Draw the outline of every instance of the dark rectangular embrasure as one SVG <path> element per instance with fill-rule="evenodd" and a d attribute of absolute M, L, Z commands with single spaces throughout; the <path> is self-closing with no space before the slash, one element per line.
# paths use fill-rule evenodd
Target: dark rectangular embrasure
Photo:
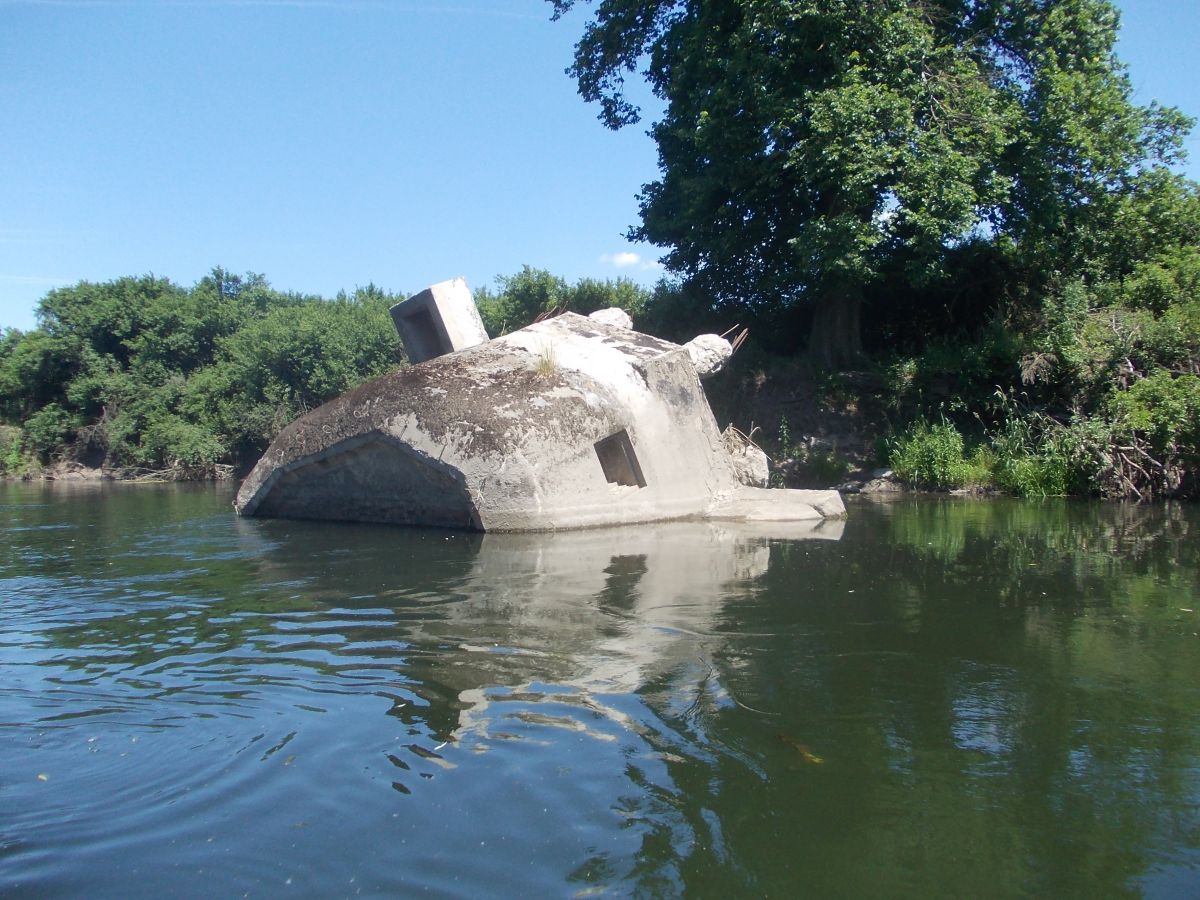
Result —
<path fill-rule="evenodd" d="M 645 487 L 646 483 L 635 452 L 626 430 L 622 430 L 595 443 L 595 448 L 606 479 L 612 483 L 628 486 Z"/>

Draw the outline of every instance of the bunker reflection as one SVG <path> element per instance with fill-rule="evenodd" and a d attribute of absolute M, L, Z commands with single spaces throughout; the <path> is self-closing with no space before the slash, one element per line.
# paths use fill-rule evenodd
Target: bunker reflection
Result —
<path fill-rule="evenodd" d="M 410 895 L 562 894 L 900 896 L 1190 896 L 1198 864 L 1200 657 L 1197 653 L 1200 523 L 1193 508 L 937 501 L 855 506 L 849 519 L 787 530 L 699 521 L 559 534 L 504 535 L 234 518 L 221 491 L 176 487 L 67 490 L 0 486 L 9 525 L 0 539 L 0 894 L 73 896 L 277 894 L 300 885 L 308 895 Z"/>
<path fill-rule="evenodd" d="M 488 707 L 499 686 L 526 693 L 530 684 L 551 684 L 587 693 L 629 693 L 662 678 L 691 672 L 719 646 L 725 604 L 739 599 L 770 571 L 773 546 L 781 542 L 841 540 L 846 521 L 837 519 L 787 523 L 685 522 L 536 534 L 477 534 L 335 526 L 348 546 L 345 552 L 309 553 L 303 535 L 329 527 L 295 523 L 237 521 L 241 539 L 257 559 L 263 582 L 304 584 L 306 598 L 322 598 L 341 607 L 364 604 L 376 610 L 383 599 L 402 627 L 405 646 L 397 661 L 418 692 L 452 702 L 442 707 L 398 703 L 392 712 L 404 719 L 422 718 L 439 741 L 456 740 L 469 733 L 484 737 L 488 729 Z M 719 689 L 713 669 L 704 668 L 709 690 Z M 386 664 L 395 648 L 383 646 L 378 660 Z M 356 636 L 352 627 L 341 636 L 352 643 Z M 457 722 L 444 718 L 457 710 Z"/>

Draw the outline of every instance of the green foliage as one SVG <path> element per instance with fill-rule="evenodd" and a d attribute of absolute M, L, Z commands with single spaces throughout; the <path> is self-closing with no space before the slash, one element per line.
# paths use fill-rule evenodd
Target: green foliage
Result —
<path fill-rule="evenodd" d="M 1154 451 L 1166 457 L 1173 458 L 1184 455 L 1194 459 L 1200 454 L 1200 377 L 1190 374 L 1175 376 L 1164 370 L 1159 370 L 1132 385 L 1128 390 L 1116 393 L 1112 399 L 1112 407 L 1116 420 L 1120 426 L 1145 437 Z"/>
<path fill-rule="evenodd" d="M 24 458 L 22 452 L 22 429 L 12 426 L 0 425 L 0 475 L 12 476 L 20 473 L 24 467 Z"/>
<path fill-rule="evenodd" d="M 398 299 L 370 286 L 333 302 L 314 300 L 273 305 L 236 332 L 218 341 L 214 364 L 190 378 L 180 394 L 179 409 L 193 420 L 210 422 L 237 457 L 248 457 L 260 452 L 276 433 L 295 417 L 369 379 L 393 370 L 401 361 L 399 344 L 387 308 Z"/>
<path fill-rule="evenodd" d="M 892 356 L 882 359 L 876 369 L 885 388 L 882 404 L 903 421 L 943 413 L 960 418 L 985 407 L 992 401 L 996 385 L 1008 382 L 1016 375 L 1023 345 L 1011 324 L 998 317 L 992 317 L 973 335 L 930 339 L 920 355 Z"/>
<path fill-rule="evenodd" d="M 603 279 L 580 278 L 573 287 L 567 306 L 571 311 L 585 315 L 603 309 L 616 307 L 625 311 L 636 323 L 642 318 L 651 297 L 650 291 L 628 278 Z"/>
<path fill-rule="evenodd" d="M 1200 246 L 1176 246 L 1138 263 L 1127 277 L 1123 279 L 1109 302 L 1133 309 L 1144 309 L 1161 316 L 1173 306 L 1200 298 Z"/>
<path fill-rule="evenodd" d="M 892 441 L 889 463 L 899 481 L 918 487 L 932 489 L 947 489 L 983 484 L 987 481 L 986 462 L 977 455 L 969 459 L 964 454 L 964 438 L 952 423 L 944 419 L 933 423 L 920 419 Z"/>
<path fill-rule="evenodd" d="M 73 369 L 71 348 L 66 342 L 39 329 L 24 334 L 15 330 L 6 331 L 0 345 L 0 419 L 17 424 L 46 404 L 63 400 L 63 386 L 71 376 Z"/>
<path fill-rule="evenodd" d="M 564 279 L 549 272 L 526 265 L 516 275 L 496 277 L 497 291 L 484 287 L 475 292 L 475 301 L 488 334 L 494 338 L 530 324 L 540 316 L 554 312 L 570 311 L 585 315 L 603 308 L 620 307 L 636 320 L 642 316 L 651 293 L 628 278 L 612 280 L 582 279 L 571 285 Z"/>
<path fill-rule="evenodd" d="M 148 421 L 139 446 L 138 460 L 148 462 L 163 461 L 170 467 L 181 467 L 203 473 L 211 473 L 216 464 L 227 457 L 227 449 L 221 439 L 204 426 L 164 412 Z"/>
<path fill-rule="evenodd" d="M 1046 433 L 1044 427 L 1049 424 L 1036 415 L 1028 416 L 1012 415 L 1004 420 L 998 429 L 990 435 L 991 440 L 986 454 L 992 481 L 1000 489 L 1025 497 L 1061 496 L 1066 494 L 1072 477 L 1069 443 Z"/>
<path fill-rule="evenodd" d="M 476 291 L 475 300 L 488 334 L 493 337 L 508 333 L 531 323 L 539 316 L 564 307 L 569 289 L 565 280 L 544 270 L 536 269 L 526 265 L 520 272 L 510 276 L 500 276 L 496 278 L 497 291 L 493 293 L 485 287 Z"/>
<path fill-rule="evenodd" d="M 1155 369 L 1164 368 L 1179 372 L 1200 371 L 1200 246 L 1164 247 L 1156 256 L 1138 262 L 1122 277 L 1105 278 L 1091 283 L 1079 278 L 1045 294 L 1038 319 L 1030 324 L 1031 348 L 1022 362 L 1023 379 L 1027 385 L 1039 385 L 1045 399 L 1075 396 L 1092 407 L 1115 388 L 1123 389 Z"/>
<path fill-rule="evenodd" d="M 1193 385 L 1200 372 L 1200 244 L 1161 245 L 1152 256 L 1131 263 L 1123 274 L 1066 279 L 1046 288 L 1036 312 L 994 321 L 963 340 L 931 340 L 919 355 L 895 358 L 883 369 L 886 407 L 905 420 L 925 414 L 936 404 L 961 418 L 967 412 L 984 423 L 992 482 L 997 488 L 1026 496 L 1093 493 L 1121 497 L 1187 496 L 1196 493 L 1200 457 L 1192 424 L 1198 417 Z"/>
<path fill-rule="evenodd" d="M 76 416 L 56 403 L 50 403 L 38 410 L 25 420 L 23 429 L 25 442 L 31 450 L 45 460 L 55 451 L 61 448 L 73 434 L 79 422 Z"/>
<path fill-rule="evenodd" d="M 830 448 L 814 447 L 796 458 L 803 476 L 814 483 L 826 486 L 831 486 L 843 480 L 850 470 L 851 464 L 846 458 Z"/>
<path fill-rule="evenodd" d="M 662 279 L 656 286 L 645 302 L 644 309 L 635 323 L 639 329 L 663 338 L 681 343 L 688 341 L 700 333 L 721 333 L 733 324 L 725 313 L 716 313 L 711 309 L 709 297 L 677 281 Z"/>
<path fill-rule="evenodd" d="M 1083 337 L 1089 314 L 1089 298 L 1087 288 L 1081 280 L 1074 280 L 1060 292 L 1048 294 L 1044 300 L 1042 312 L 1045 323 L 1042 340 L 1048 353 L 1054 355 L 1056 361 L 1071 369 L 1077 369 L 1085 360 Z"/>
<path fill-rule="evenodd" d="M 1167 167 L 1177 162 L 1191 121 L 1174 109 L 1133 104 L 1131 83 L 1115 53 L 1119 16 L 1107 0 L 985 2 L 931 6 L 927 3 L 755 0 L 597 0 L 595 17 L 586 23 L 571 71 L 585 100 L 599 102 L 601 121 L 615 129 L 638 121 L 640 112 L 626 94 L 626 75 L 641 70 L 665 111 L 650 130 L 658 145 L 661 175 L 641 195 L 641 223 L 630 235 L 667 247 L 666 265 L 720 307 L 746 309 L 805 304 L 813 309 L 810 348 L 830 365 L 854 360 L 863 292 L 882 283 L 919 287 L 943 281 L 960 259 L 957 248 L 971 241 L 1013 261 L 1005 288 L 1010 298 L 1037 297 L 1057 279 L 1121 274 L 1164 241 L 1180 240 L 1197 219 L 1179 200 L 1184 191 Z M 578 4 L 574 0 L 551 0 L 556 19 Z"/>
<path fill-rule="evenodd" d="M 163 310 L 172 306 L 184 292 L 165 279 L 144 276 L 139 278 L 122 278 L 103 284 L 95 284 L 84 281 L 72 287 L 51 290 L 39 303 L 37 314 L 43 330 L 77 350 L 86 347 L 98 355 L 110 356 L 127 365 L 133 350 L 130 345 Z"/>
<path fill-rule="evenodd" d="M 384 304 L 371 299 L 313 303 L 274 308 L 220 343 L 219 359 L 232 369 L 236 380 L 247 393 L 300 410 L 307 409 L 343 392 L 367 378 L 381 374 L 399 363 L 397 338 Z"/>
<path fill-rule="evenodd" d="M 1167 249 L 1159 255 L 1136 266 L 1130 275 L 1115 284 L 1104 286 L 1108 306 L 1113 310 L 1110 314 L 1123 324 L 1127 337 L 1121 349 L 1128 349 L 1137 368 L 1144 373 L 1160 367 L 1183 371 L 1200 372 L 1200 244 Z"/>
<path fill-rule="evenodd" d="M 210 475 L 218 464 L 250 462 L 294 416 L 400 364 L 400 349 L 387 308 L 398 299 L 370 285 L 332 300 L 275 292 L 261 275 L 238 277 L 217 268 L 189 290 L 152 277 L 119 279 L 105 284 L 87 283 L 49 292 L 39 306 L 40 328 L 26 334 L 10 331 L 0 337 L 0 419 L 24 428 L 24 447 L 44 460 L 51 456 L 87 459 L 93 464 L 171 470 L 187 475 Z"/>

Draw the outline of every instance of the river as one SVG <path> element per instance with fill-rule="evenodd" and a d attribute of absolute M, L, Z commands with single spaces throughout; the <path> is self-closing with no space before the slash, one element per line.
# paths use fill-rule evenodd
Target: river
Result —
<path fill-rule="evenodd" d="M 681 523 L 546 535 L 485 535 L 373 526 L 236 519 L 225 487 L 0 485 L 0 895 L 14 897 L 434 896 L 1197 897 L 1200 893 L 1200 513 L 1196 507 L 931 499 L 852 503 L 846 522 L 771 531 L 746 526 Z"/>

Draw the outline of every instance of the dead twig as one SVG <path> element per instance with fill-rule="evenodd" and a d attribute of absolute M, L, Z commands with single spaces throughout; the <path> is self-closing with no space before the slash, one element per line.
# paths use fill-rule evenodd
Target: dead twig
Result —
<path fill-rule="evenodd" d="M 731 432 L 746 444 L 760 450 L 762 449 L 751 437 L 731 424 L 727 427 L 726 431 Z M 761 430 L 751 426 L 751 435 L 756 430 Z"/>

